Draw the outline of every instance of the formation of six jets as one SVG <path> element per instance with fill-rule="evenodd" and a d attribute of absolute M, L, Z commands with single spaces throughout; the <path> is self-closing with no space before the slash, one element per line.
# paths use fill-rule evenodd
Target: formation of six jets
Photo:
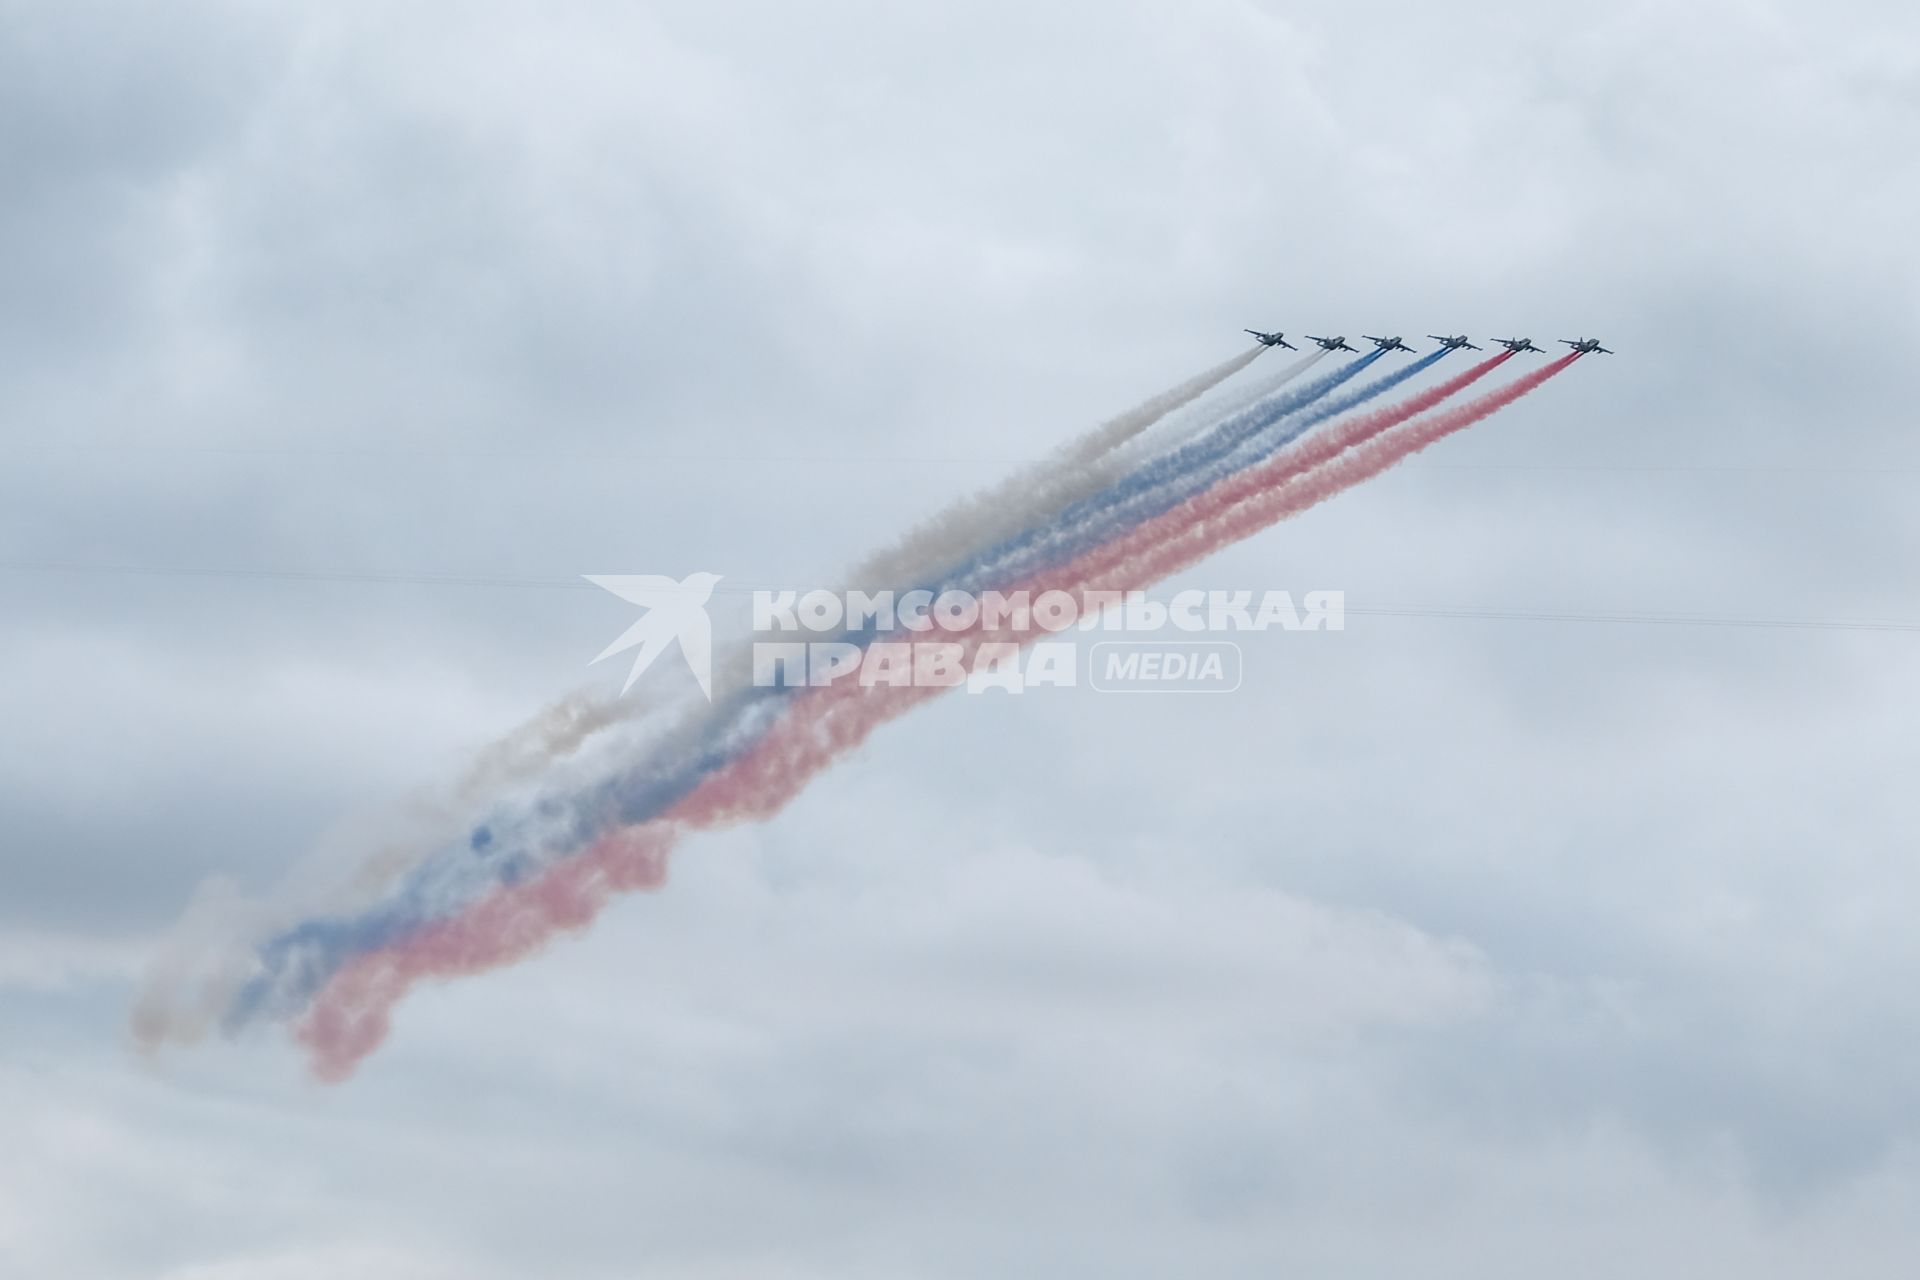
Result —
<path fill-rule="evenodd" d="M 1326 337 L 1304 335 L 1305 339 L 1330 352 L 1343 351 L 1358 353 L 1358 348 L 1348 344 L 1344 336 Z M 1465 335 L 1427 335 L 1447 350 L 1482 350 Z M 1583 338 L 1575 340 L 1558 340 L 1563 344 L 1582 354 L 1614 354 L 1597 339 Z M 1534 344 L 1530 338 L 1503 338 L 1491 340 L 1513 353 L 1544 353 L 1544 349 Z M 1398 336 L 1382 338 L 1362 334 L 1363 340 L 1373 343 L 1382 352 L 1402 351 L 1410 353 L 1415 351 Z M 1247 333 L 1253 336 L 1264 346 L 1300 350 L 1287 340 L 1283 332 L 1266 332 L 1248 329 Z"/>

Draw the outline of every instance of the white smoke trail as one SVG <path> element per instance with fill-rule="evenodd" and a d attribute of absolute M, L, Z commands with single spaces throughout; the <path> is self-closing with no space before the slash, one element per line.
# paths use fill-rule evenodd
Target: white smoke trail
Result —
<path fill-rule="evenodd" d="M 1144 402 L 1057 449 L 1049 457 L 923 521 L 892 547 L 870 556 L 847 574 L 849 585 L 900 588 L 1036 523 L 1103 487 L 1124 472 L 1126 463 L 1115 454 L 1171 414 L 1188 406 L 1248 366 L 1267 349 L 1257 345 Z M 663 705 L 660 697 L 614 698 L 583 691 L 552 707 L 488 748 L 454 788 L 454 797 L 467 804 L 539 772 L 556 759 L 569 755 L 595 734 L 624 721 L 659 714 Z M 713 682 L 716 701 L 751 684 L 751 646 L 732 644 L 715 653 Z M 1297 375 L 1323 353 L 1319 353 L 1259 385 L 1262 396 Z M 1210 413 L 1193 421 L 1196 431 L 1216 418 Z"/>
<path fill-rule="evenodd" d="M 245 900 L 229 887 L 208 887 L 195 909 L 188 911 L 154 960 L 138 1019 L 145 1039 L 192 1039 L 236 981 L 222 969 L 233 956 L 320 901 L 347 912 L 372 901 L 467 832 L 504 793 L 542 777 L 611 729 L 644 725 L 655 746 L 694 742 L 712 708 L 697 698 L 677 694 L 619 698 L 582 690 L 557 703 L 489 745 L 449 788 L 420 797 L 382 821 L 378 837 L 365 830 L 316 850 L 265 900 Z M 1111 419 L 1063 446 L 1044 460 L 928 519 L 893 546 L 868 558 L 848 575 L 852 582 L 900 588 L 1048 517 L 1108 483 L 1125 469 L 1118 452 L 1178 409 L 1185 408 L 1251 364 L 1266 349 L 1256 345 Z M 714 700 L 719 702 L 752 684 L 751 644 L 723 646 L 715 655 Z M 373 847 L 344 881 L 336 879 L 342 846 Z M 181 999 L 191 974 L 199 975 L 202 999 Z M 1260 384 L 1261 395 L 1301 371 L 1296 367 Z M 604 744 L 609 753 L 628 749 L 624 738 Z M 1195 416 L 1196 430 L 1218 415 Z"/>
<path fill-rule="evenodd" d="M 1138 457 L 1130 448 L 1171 414 L 1189 406 L 1257 359 L 1267 348 L 1257 345 L 1146 401 L 1059 448 L 1048 457 L 924 520 L 892 547 L 872 555 L 849 571 L 842 585 L 864 589 L 904 589 L 1052 517 L 1074 503 L 1098 492 L 1126 473 Z M 714 687 L 716 700 L 750 686 L 752 678 L 752 644 L 744 643 L 726 647 L 715 655 Z M 1317 352 L 1258 385 L 1262 397 L 1311 367 L 1325 352 Z M 1201 430 L 1219 418 L 1213 411 L 1190 415 L 1190 430 Z"/>
<path fill-rule="evenodd" d="M 1108 483 L 1173 449 L 1216 424 L 1225 422 L 1273 395 L 1314 368 L 1330 354 L 1325 349 L 1317 349 L 1275 373 L 1259 380 L 1232 386 L 1218 396 L 1209 397 L 1174 414 L 1134 438 L 1107 459 Z"/>
<path fill-rule="evenodd" d="M 1172 413 L 1188 405 L 1253 362 L 1267 348 L 1256 346 L 1145 402 L 1056 450 L 1052 455 L 985 490 L 961 500 L 922 522 L 892 547 L 868 558 L 850 573 L 848 586 L 897 589 L 918 583 L 921 578 L 1047 518 L 1106 483 L 1089 477 L 1118 473 L 1096 465 Z"/>

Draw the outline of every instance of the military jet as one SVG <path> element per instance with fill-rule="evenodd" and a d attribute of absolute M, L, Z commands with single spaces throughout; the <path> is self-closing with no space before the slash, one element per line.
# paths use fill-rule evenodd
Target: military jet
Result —
<path fill-rule="evenodd" d="M 1343 336 L 1329 338 L 1306 335 L 1309 340 L 1319 345 L 1322 349 L 1330 352 L 1342 350 L 1358 354 L 1357 349 L 1347 344 Z"/>
<path fill-rule="evenodd" d="M 1603 346 L 1598 339 L 1583 338 L 1578 340 L 1560 340 L 1563 344 L 1567 345 L 1577 353 L 1584 354 L 1600 353 L 1605 354 L 1615 354 Z"/>
<path fill-rule="evenodd" d="M 1269 347 L 1283 347 L 1290 350 L 1299 350 L 1285 339 L 1284 333 L 1280 332 L 1270 333 L 1248 329 L 1244 331 L 1255 337 L 1262 346 Z"/>
<path fill-rule="evenodd" d="M 1395 351 L 1401 351 L 1413 353 L 1414 349 L 1409 346 L 1398 336 L 1388 338 L 1374 337 L 1370 335 L 1362 335 L 1366 340 L 1372 342 L 1383 353 Z"/>
<path fill-rule="evenodd" d="M 1440 343 L 1443 348 L 1450 351 L 1463 349 L 1482 350 L 1465 335 L 1455 336 L 1427 335 L 1432 339 Z"/>
<path fill-rule="evenodd" d="M 1532 343 L 1530 338 L 1510 338 L 1493 340 L 1499 345 L 1503 346 L 1508 352 L 1517 354 L 1527 352 L 1544 353 L 1542 349 Z"/>

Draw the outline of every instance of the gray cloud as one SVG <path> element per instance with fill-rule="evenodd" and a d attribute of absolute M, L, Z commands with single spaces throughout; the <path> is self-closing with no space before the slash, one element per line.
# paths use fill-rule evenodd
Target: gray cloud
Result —
<path fill-rule="evenodd" d="M 1229 352 L 1241 326 L 1605 336 L 1615 348 L 1506 415 L 1190 575 L 1197 586 L 1344 587 L 1354 604 L 1913 622 L 1913 451 L 1902 355 L 1915 342 L 1912 135 L 1920 30 L 1898 5 L 1417 5 L 603 5 L 580 0 L 534 18 L 511 6 L 181 6 L 144 18 L 89 5 L 0 4 L 0 44 L 0 652 L 0 1265 L 44 1276 L 930 1275 L 1469 1271 L 1908 1275 L 1914 1257 L 1909 914 L 1915 659 L 1909 634 L 1354 615 L 1348 633 L 1250 642 L 1242 697 L 950 699 L 888 729 L 773 824 L 690 847 L 668 885 L 527 967 L 409 1000 L 391 1046 L 345 1091 L 308 1087 L 284 1044 L 254 1040 L 143 1066 L 122 1047 L 130 967 L 211 873 L 263 888 L 313 844 L 346 844 L 586 673 L 620 614 L 590 593 L 419 581 L 716 569 L 740 584 L 830 576 L 923 511 Z M 267 577 L 72 572 L 70 565 L 269 570 Z"/>

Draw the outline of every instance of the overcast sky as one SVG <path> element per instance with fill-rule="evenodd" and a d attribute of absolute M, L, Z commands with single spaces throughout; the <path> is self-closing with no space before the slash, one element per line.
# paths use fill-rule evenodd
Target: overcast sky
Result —
<path fill-rule="evenodd" d="M 1920 462 L 1908 382 L 1920 331 L 1920 16 L 1891 0 L 1586 4 L 1088 0 L 247 4 L 0 0 L 0 1271 L 55 1280 L 1268 1275 L 1911 1276 L 1920 1262 L 1919 790 Z M 722 573 L 738 583 L 825 581 L 925 513 L 1240 348 L 1244 326 L 1327 333 L 1600 335 L 1612 348 L 1461 438 L 1184 576 L 1182 586 L 1347 591 L 1347 632 L 1253 637 L 1232 698 L 948 697 L 887 728 L 773 823 L 690 842 L 666 885 L 518 969 L 416 993 L 384 1050 L 344 1087 L 319 1087 L 276 1031 L 144 1061 L 125 1032 L 139 973 L 201 882 L 226 875 L 253 892 L 457 771 L 476 749 L 584 681 L 623 678 L 585 662 L 632 619 L 612 596 L 518 584 L 596 573 Z"/>

